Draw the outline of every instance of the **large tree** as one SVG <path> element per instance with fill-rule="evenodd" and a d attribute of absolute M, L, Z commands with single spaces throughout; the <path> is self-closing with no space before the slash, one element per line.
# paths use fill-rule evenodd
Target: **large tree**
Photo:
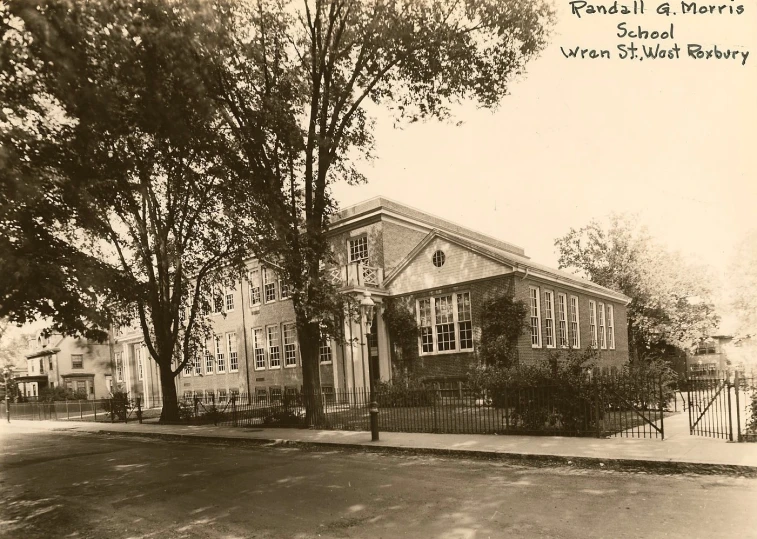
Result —
<path fill-rule="evenodd" d="M 216 58 L 217 69 L 206 83 L 214 88 L 228 128 L 242 162 L 230 166 L 241 166 L 248 174 L 266 209 L 268 232 L 256 247 L 258 255 L 276 261 L 291 287 L 303 364 L 304 389 L 316 395 L 319 389 L 318 347 L 323 329 L 333 332 L 339 306 L 332 286 L 325 277 L 324 266 L 331 262 L 327 235 L 329 219 L 336 207 L 329 188 L 336 181 L 361 182 L 365 179 L 356 165 L 362 158 L 371 157 L 373 122 L 365 107 L 370 102 L 393 112 L 400 121 L 448 118 L 455 103 L 467 99 L 487 108 L 495 108 L 506 94 L 510 82 L 545 45 L 553 11 L 543 0 L 299 0 L 259 0 L 231 7 L 229 18 L 236 23 L 230 39 L 217 51 L 194 47 L 196 55 Z M 318 421 L 313 414 L 309 406 L 310 421 Z"/>
<path fill-rule="evenodd" d="M 134 311 L 147 349 L 159 367 L 163 396 L 162 421 L 179 419 L 174 379 L 204 344 L 208 325 L 200 314 L 202 300 L 214 285 L 237 277 L 250 240 L 249 224 L 256 213 L 247 178 L 224 165 L 234 160 L 223 155 L 230 150 L 221 116 L 206 87 L 204 58 L 190 53 L 197 42 L 212 50 L 225 33 L 222 17 L 203 2 L 127 1 L 75 3 L 55 0 L 21 0 L 1 6 L 0 133 L 0 187 L 6 196 L 0 207 L 0 234 L 5 252 L 2 263 L 2 312 L 18 322 L 45 315 L 69 332 L 101 332 L 123 312 Z M 188 307 L 186 322 L 180 314 Z"/>
<path fill-rule="evenodd" d="M 623 293 L 632 299 L 628 309 L 628 337 L 632 359 L 658 354 L 664 355 L 669 346 L 688 349 L 700 339 L 707 336 L 717 327 L 718 319 L 713 302 L 713 291 L 716 284 L 710 271 L 705 267 L 687 262 L 679 253 L 669 251 L 653 239 L 646 228 L 641 226 L 629 215 L 613 214 L 604 222 L 594 220 L 580 229 L 572 229 L 563 237 L 556 239 L 555 244 L 559 251 L 559 266 L 581 274 L 598 284 Z"/>

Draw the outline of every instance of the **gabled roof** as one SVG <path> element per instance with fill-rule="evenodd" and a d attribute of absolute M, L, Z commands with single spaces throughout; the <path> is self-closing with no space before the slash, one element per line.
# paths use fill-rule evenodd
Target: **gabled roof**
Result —
<path fill-rule="evenodd" d="M 438 229 L 434 229 L 386 276 L 383 282 L 385 288 L 411 264 L 418 254 L 436 238 L 440 238 L 508 266 L 511 266 L 514 270 L 550 280 L 561 282 L 573 287 L 581 288 L 595 294 L 608 297 L 627 304 L 631 301 L 629 297 L 576 275 L 533 262 L 527 257 L 518 255 L 504 250 L 496 249 Z"/>

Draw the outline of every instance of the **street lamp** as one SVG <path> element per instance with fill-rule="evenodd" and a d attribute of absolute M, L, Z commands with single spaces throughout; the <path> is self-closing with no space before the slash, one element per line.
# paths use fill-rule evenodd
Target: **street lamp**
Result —
<path fill-rule="evenodd" d="M 378 405 L 376 401 L 373 367 L 369 351 L 368 358 L 370 397 L 370 406 L 369 410 L 370 414 L 371 436 L 372 441 L 379 441 L 378 420 Z M 363 293 L 363 297 L 360 303 L 360 308 L 365 322 L 365 335 L 370 334 L 375 308 L 375 303 L 371 297 L 371 293 L 366 289 Z"/>

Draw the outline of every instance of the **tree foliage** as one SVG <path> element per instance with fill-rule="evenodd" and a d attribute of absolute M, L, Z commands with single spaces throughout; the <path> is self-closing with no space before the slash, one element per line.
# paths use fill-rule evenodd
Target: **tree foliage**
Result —
<path fill-rule="evenodd" d="M 75 2 L 20 0 L 0 8 L 2 65 L 0 80 L 2 161 L 0 187 L 6 196 L 0 208 L 0 235 L 9 254 L 2 262 L 3 312 L 19 323 L 41 316 L 50 317 L 66 332 L 101 331 L 133 306 L 147 349 L 159 365 L 164 397 L 163 418 L 176 419 L 175 377 L 203 345 L 206 332 L 199 313 L 201 301 L 215 281 L 231 279 L 249 244 L 248 221 L 256 214 L 245 177 L 237 175 L 224 155 L 229 149 L 218 110 L 204 82 L 204 73 L 212 68 L 190 50 L 196 41 L 211 47 L 224 20 L 202 2 Z M 179 316 L 189 306 L 186 323 Z"/>
<path fill-rule="evenodd" d="M 301 348 L 305 390 L 316 391 L 320 388 L 318 361 L 319 331 L 339 318 L 333 315 L 341 309 L 323 270 L 331 260 L 327 238 L 328 220 L 337 207 L 329 190 L 335 181 L 359 182 L 366 181 L 356 163 L 373 155 L 373 123 L 365 108 L 368 102 L 389 108 L 400 121 L 448 118 L 456 101 L 472 100 L 484 107 L 494 108 L 507 93 L 508 84 L 545 45 L 553 12 L 543 0 L 467 0 L 402 0 L 398 1 L 316 0 L 289 2 L 282 0 L 261 0 L 254 4 L 238 4 L 232 8 L 234 27 L 220 51 L 201 50 L 196 53 L 216 57 L 218 68 L 208 83 L 215 88 L 236 149 L 263 199 L 267 218 L 257 253 L 277 261 L 291 286 Z"/>
<path fill-rule="evenodd" d="M 558 266 L 582 274 L 593 282 L 623 293 L 632 299 L 628 308 L 629 346 L 633 358 L 640 358 L 668 345 L 688 348 L 716 328 L 719 320 L 713 304 L 714 279 L 708 268 L 687 262 L 679 253 L 669 251 L 653 240 L 646 229 L 640 226 L 628 215 L 611 214 L 606 224 L 595 220 L 580 229 L 572 229 L 564 236 L 554 241 L 560 253 Z"/>
<path fill-rule="evenodd" d="M 757 336 L 757 228 L 746 233 L 737 245 L 735 254 L 732 259 L 728 268 L 727 277 L 728 296 L 731 312 L 737 321 L 736 333 L 743 336 Z"/>
<path fill-rule="evenodd" d="M 508 295 L 488 299 L 481 307 L 481 344 L 479 349 L 482 360 L 487 365 L 498 365 L 506 368 L 517 362 L 516 350 L 517 342 L 527 326 L 528 321 L 527 317 L 529 310 L 525 303 Z"/>

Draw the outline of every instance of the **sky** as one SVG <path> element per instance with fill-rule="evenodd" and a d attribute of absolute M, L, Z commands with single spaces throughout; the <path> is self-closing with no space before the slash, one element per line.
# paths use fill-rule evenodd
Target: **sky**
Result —
<path fill-rule="evenodd" d="M 712 266 L 720 275 L 727 266 L 736 244 L 747 230 L 757 225 L 757 4 L 746 1 L 743 15 L 657 15 L 657 3 L 646 0 L 644 16 L 598 15 L 573 16 L 567 0 L 555 0 L 558 18 L 550 46 L 527 67 L 527 74 L 514 82 L 497 111 L 481 110 L 469 102 L 455 108 L 455 123 L 418 123 L 397 130 L 386 113 L 376 109 L 376 161 L 362 169 L 370 181 L 362 186 L 335 185 L 334 193 L 342 208 L 380 194 L 524 247 L 533 260 L 556 266 L 558 257 L 553 240 L 613 211 L 634 213 L 658 241 L 690 258 Z M 616 45 L 632 41 L 639 45 L 681 46 L 680 59 L 620 60 Z M 743 66 L 741 60 L 689 59 L 686 53 L 688 43 L 751 52 Z M 674 39 L 660 40 L 619 39 L 617 24 L 624 21 L 629 29 L 668 31 L 673 22 Z M 560 49 L 579 47 L 611 50 L 611 59 L 566 59 Z M 738 2 L 726 0 L 717 4 L 738 6 Z M 671 10 L 681 9 L 680 3 L 671 2 Z"/>

